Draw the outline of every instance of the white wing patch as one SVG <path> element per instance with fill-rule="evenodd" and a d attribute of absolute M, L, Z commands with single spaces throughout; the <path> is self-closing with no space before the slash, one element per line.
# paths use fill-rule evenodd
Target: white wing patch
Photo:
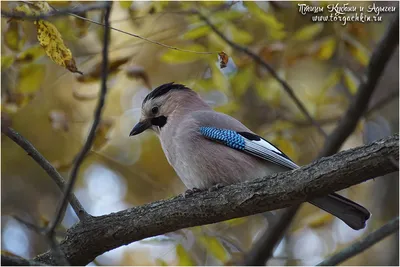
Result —
<path fill-rule="evenodd" d="M 244 150 L 251 154 L 252 154 L 265 160 L 267 160 L 279 165 L 286 167 L 290 169 L 295 169 L 299 167 L 299 166 L 289 159 L 280 151 L 275 147 L 268 142 L 262 139 L 258 141 L 245 138 L 245 148 Z"/>

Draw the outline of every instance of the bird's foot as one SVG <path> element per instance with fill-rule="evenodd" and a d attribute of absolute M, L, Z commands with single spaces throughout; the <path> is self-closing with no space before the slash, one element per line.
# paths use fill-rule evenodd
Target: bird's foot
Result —
<path fill-rule="evenodd" d="M 211 188 L 207 189 L 209 190 L 209 192 L 217 191 L 219 189 L 224 187 L 224 185 L 220 183 L 216 183 L 218 184 L 214 184 Z"/>
<path fill-rule="evenodd" d="M 191 188 L 193 189 L 188 189 L 183 193 L 183 197 L 185 198 L 190 196 L 196 193 L 203 191 L 204 190 L 202 190 L 198 188 Z"/>

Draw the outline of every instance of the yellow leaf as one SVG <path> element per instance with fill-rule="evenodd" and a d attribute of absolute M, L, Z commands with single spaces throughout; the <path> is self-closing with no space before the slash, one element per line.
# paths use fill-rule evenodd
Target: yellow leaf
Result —
<path fill-rule="evenodd" d="M 10 67 L 14 62 L 14 57 L 12 56 L 1 56 L 1 65 L 2 71 Z"/>
<path fill-rule="evenodd" d="M 345 70 L 344 68 L 343 74 L 344 82 L 347 88 L 349 89 L 350 93 L 354 95 L 356 93 L 359 86 L 359 81 L 352 71 L 346 68 Z"/>
<path fill-rule="evenodd" d="M 228 79 L 227 78 L 215 64 L 210 65 L 211 68 L 212 80 L 215 88 L 218 88 L 220 92 L 224 93 L 228 93 L 229 85 Z"/>
<path fill-rule="evenodd" d="M 310 40 L 314 38 L 322 31 L 324 26 L 323 23 L 313 23 L 315 24 L 308 25 L 300 29 L 294 33 L 294 39 L 300 41 L 306 41 Z"/>
<path fill-rule="evenodd" d="M 33 93 L 40 89 L 40 87 L 44 79 L 45 73 L 45 67 L 44 65 L 36 64 L 29 64 L 21 67 L 19 75 L 18 83 L 17 88 L 17 92 L 24 93 Z"/>
<path fill-rule="evenodd" d="M 245 93 L 254 77 L 253 78 L 254 73 L 254 69 L 253 64 L 249 66 L 244 68 L 239 69 L 238 71 L 232 79 L 231 83 L 232 85 L 232 90 L 235 96 L 236 97 L 240 97 Z"/>
<path fill-rule="evenodd" d="M 275 146 L 290 158 L 295 161 L 296 161 L 297 157 L 296 151 L 294 147 L 293 142 L 291 142 L 285 138 L 275 138 L 277 139 L 273 141 Z"/>
<path fill-rule="evenodd" d="M 189 254 L 181 244 L 178 244 L 176 247 L 176 251 L 178 262 L 177 266 L 194 266 L 195 264 L 195 263 Z"/>
<path fill-rule="evenodd" d="M 55 63 L 66 68 L 72 72 L 82 74 L 77 68 L 71 52 L 65 45 L 61 35 L 55 26 L 51 22 L 40 20 L 36 22 L 37 26 L 37 36 L 39 41 L 41 45 L 44 49 L 46 53 L 50 58 Z"/>
<path fill-rule="evenodd" d="M 193 28 L 189 30 L 183 35 L 183 39 L 190 40 L 196 39 L 204 36 L 208 34 L 211 30 L 209 26 L 207 25 L 202 25 Z"/>
<path fill-rule="evenodd" d="M 366 66 L 368 64 L 370 57 L 370 53 L 366 47 L 358 41 L 347 34 L 345 37 L 345 44 L 349 51 L 362 66 Z"/>
<path fill-rule="evenodd" d="M 232 23 L 229 27 L 229 29 L 231 32 L 233 41 L 240 44 L 248 44 L 252 42 L 253 40 L 253 36 L 249 33 L 247 31 L 241 30 L 233 25 Z"/>
<path fill-rule="evenodd" d="M 329 37 L 321 43 L 319 49 L 317 53 L 317 57 L 322 60 L 327 60 L 331 58 L 335 51 L 336 47 L 336 43 L 337 43 L 334 37 Z"/>
<path fill-rule="evenodd" d="M 341 75 L 341 71 L 337 69 L 337 70 L 332 71 L 326 80 L 326 81 L 322 89 L 321 89 L 318 97 L 323 98 L 326 98 L 326 91 L 328 90 L 337 84 L 340 80 Z M 324 99 L 320 99 L 322 100 Z"/>
<path fill-rule="evenodd" d="M 182 63 L 188 63 L 200 60 L 202 58 L 204 58 L 204 55 L 200 54 L 184 52 L 175 50 L 169 49 L 161 56 L 161 60 L 168 63 L 177 63 L 175 64 Z M 184 49 L 189 50 L 201 52 L 205 52 L 205 48 L 201 45 L 196 44 L 192 44 L 184 47 Z"/>
<path fill-rule="evenodd" d="M 251 14 L 262 21 L 267 27 L 267 32 L 272 39 L 279 40 L 285 37 L 287 35 L 284 31 L 284 24 L 283 24 L 276 19 L 276 17 L 272 14 L 268 14 L 261 9 L 255 2 L 249 1 L 245 1 L 244 4 Z"/>
<path fill-rule="evenodd" d="M 42 47 L 38 44 L 27 49 L 19 54 L 16 58 L 16 62 L 21 63 L 26 63 L 31 62 L 44 55 L 45 53 L 45 52 Z"/>
<path fill-rule="evenodd" d="M 109 139 L 109 135 L 108 135 L 114 123 L 111 119 L 103 119 L 100 123 L 96 132 L 96 135 L 93 144 L 93 148 L 94 150 L 98 150 L 100 149 L 106 144 Z"/>
<path fill-rule="evenodd" d="M 15 11 L 23 13 L 27 15 L 34 15 L 45 14 L 50 12 L 53 11 L 53 10 L 49 4 L 45 1 L 30 1 L 29 4 L 25 4 L 18 6 L 14 9 Z"/>
<path fill-rule="evenodd" d="M 121 8 L 125 9 L 129 9 L 131 6 L 133 1 L 120 1 L 119 3 L 121 7 Z"/>
<path fill-rule="evenodd" d="M 205 248 L 209 249 L 208 250 L 215 258 L 224 263 L 224 262 L 228 260 L 228 256 L 227 252 L 221 243 L 217 238 L 208 236 L 201 236 L 199 239 L 199 240 Z"/>
<path fill-rule="evenodd" d="M 11 49 L 15 51 L 20 51 L 23 47 L 25 43 L 25 36 L 21 34 L 20 29 L 20 24 L 15 21 L 11 21 L 8 23 L 8 27 L 5 33 L 4 32 L 4 37 L 5 45 Z"/>

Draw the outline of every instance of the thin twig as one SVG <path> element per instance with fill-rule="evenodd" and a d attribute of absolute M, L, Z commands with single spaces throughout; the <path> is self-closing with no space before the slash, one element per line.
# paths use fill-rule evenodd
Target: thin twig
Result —
<path fill-rule="evenodd" d="M 251 51 L 246 47 L 240 45 L 227 38 L 221 31 L 217 29 L 217 27 L 213 24 L 211 22 L 207 17 L 198 11 L 195 11 L 202 20 L 222 39 L 233 48 L 246 54 L 252 58 L 256 63 L 264 67 L 281 85 L 284 89 L 289 95 L 295 103 L 296 105 L 307 118 L 318 130 L 325 138 L 327 135 L 318 123 L 312 117 L 305 107 L 303 103 L 298 99 L 293 90 L 286 81 L 279 77 L 277 73 L 269 64 L 256 54 Z"/>
<path fill-rule="evenodd" d="M 66 183 L 63 177 L 59 173 L 46 158 L 43 157 L 29 141 L 13 129 L 8 127 L 2 127 L 2 132 L 27 152 L 27 154 L 39 164 L 47 173 L 53 180 L 57 185 L 62 192 L 64 192 Z M 80 220 L 83 220 L 88 214 L 74 194 L 71 194 L 70 199 L 70 203 L 74 211 Z"/>
<path fill-rule="evenodd" d="M 367 68 L 366 76 L 362 80 L 357 92 L 347 111 L 342 117 L 338 125 L 326 140 L 323 148 L 320 153 L 320 157 L 332 155 L 332 154 L 336 153 L 347 138 L 355 129 L 359 120 L 367 108 L 370 99 L 378 82 L 384 71 L 386 64 L 390 58 L 398 44 L 399 34 L 399 13 L 397 12 L 394 19 L 392 20 L 384 37 L 374 50 Z"/>
<path fill-rule="evenodd" d="M 101 88 L 99 100 L 95 111 L 93 123 L 86 141 L 81 151 L 77 156 L 73 167 L 71 173 L 70 178 L 67 185 L 64 196 L 57 210 L 56 217 L 51 223 L 48 228 L 48 235 L 53 235 L 55 229 L 60 222 L 66 209 L 69 197 L 72 192 L 77 176 L 80 167 L 86 155 L 91 148 L 92 144 L 93 144 L 96 131 L 101 119 L 101 115 L 105 101 L 107 90 L 107 85 L 108 55 L 108 51 L 110 36 L 110 27 L 109 20 L 111 9 L 111 2 L 106 2 L 105 20 L 103 53 L 102 74 Z"/>
<path fill-rule="evenodd" d="M 377 230 L 371 233 L 361 240 L 353 244 L 320 263 L 316 266 L 332 266 L 337 265 L 354 256 L 362 252 L 380 241 L 386 237 L 398 231 L 399 227 L 399 218 L 397 217 L 386 224 Z"/>
<path fill-rule="evenodd" d="M 125 31 L 112 27 L 110 27 L 110 29 L 139 39 L 143 40 L 147 42 L 161 46 L 169 49 L 178 51 L 183 52 L 199 54 L 204 54 L 209 55 L 214 54 L 218 54 L 218 52 L 205 52 L 190 50 L 180 48 L 172 46 L 153 40 L 141 36 L 136 34 Z M 84 20 L 85 20 L 97 25 L 104 26 L 104 24 L 75 14 L 71 13 L 68 14 Z"/>
<path fill-rule="evenodd" d="M 82 13 L 95 10 L 100 10 L 105 8 L 107 4 L 104 2 L 100 1 L 82 6 L 77 6 L 60 9 L 56 10 L 55 8 L 54 11 L 48 13 L 36 15 L 30 15 L 24 14 L 20 12 L 11 12 L 3 10 L 1 10 L 1 16 L 3 17 L 15 19 L 30 20 L 35 21 L 41 19 L 46 19 L 52 17 L 56 17 L 65 16 L 71 13 Z"/>
<path fill-rule="evenodd" d="M 345 114 L 339 124 L 326 140 L 325 145 L 318 157 L 324 157 L 329 156 L 337 152 L 340 148 L 340 147 L 346 139 L 353 131 L 358 121 L 363 114 L 368 104 L 369 99 L 378 80 L 383 73 L 384 68 L 389 59 L 390 56 L 398 44 L 398 37 L 399 39 L 398 30 L 399 32 L 398 26 L 399 22 L 397 13 L 395 18 L 392 22 L 387 32 L 377 47 L 375 48 L 371 58 L 365 80 L 365 82 L 361 83 L 358 89 L 357 93 Z M 276 235 L 283 236 L 283 232 L 279 234 L 279 231 L 284 231 L 285 229 L 279 227 L 270 231 Z M 285 218 L 285 222 L 290 223 L 293 219 L 297 211 L 293 212 L 291 217 Z M 263 261 L 267 263 L 268 257 Z M 356 109 L 360 107 L 360 111 Z M 271 244 L 274 246 L 277 244 Z"/>

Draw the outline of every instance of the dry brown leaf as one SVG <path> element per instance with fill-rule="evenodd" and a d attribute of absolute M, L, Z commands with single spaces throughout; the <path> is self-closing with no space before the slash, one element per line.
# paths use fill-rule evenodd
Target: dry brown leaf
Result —
<path fill-rule="evenodd" d="M 102 67 L 102 61 L 100 61 L 88 72 L 81 76 L 77 77 L 78 82 L 87 83 L 95 81 L 96 81 L 101 77 Z M 112 61 L 111 60 L 109 64 L 108 73 L 109 75 L 117 72 L 120 70 L 119 67 L 128 62 L 130 58 L 131 57 L 125 57 L 123 58 L 117 59 Z"/>
<path fill-rule="evenodd" d="M 140 66 L 131 66 L 126 69 L 126 75 L 130 78 L 140 78 L 148 89 L 152 89 L 150 81 L 148 76 L 144 68 Z"/>
<path fill-rule="evenodd" d="M 220 67 L 221 69 L 226 67 L 229 60 L 229 56 L 224 52 L 222 51 L 218 53 L 219 58 L 220 62 Z"/>

